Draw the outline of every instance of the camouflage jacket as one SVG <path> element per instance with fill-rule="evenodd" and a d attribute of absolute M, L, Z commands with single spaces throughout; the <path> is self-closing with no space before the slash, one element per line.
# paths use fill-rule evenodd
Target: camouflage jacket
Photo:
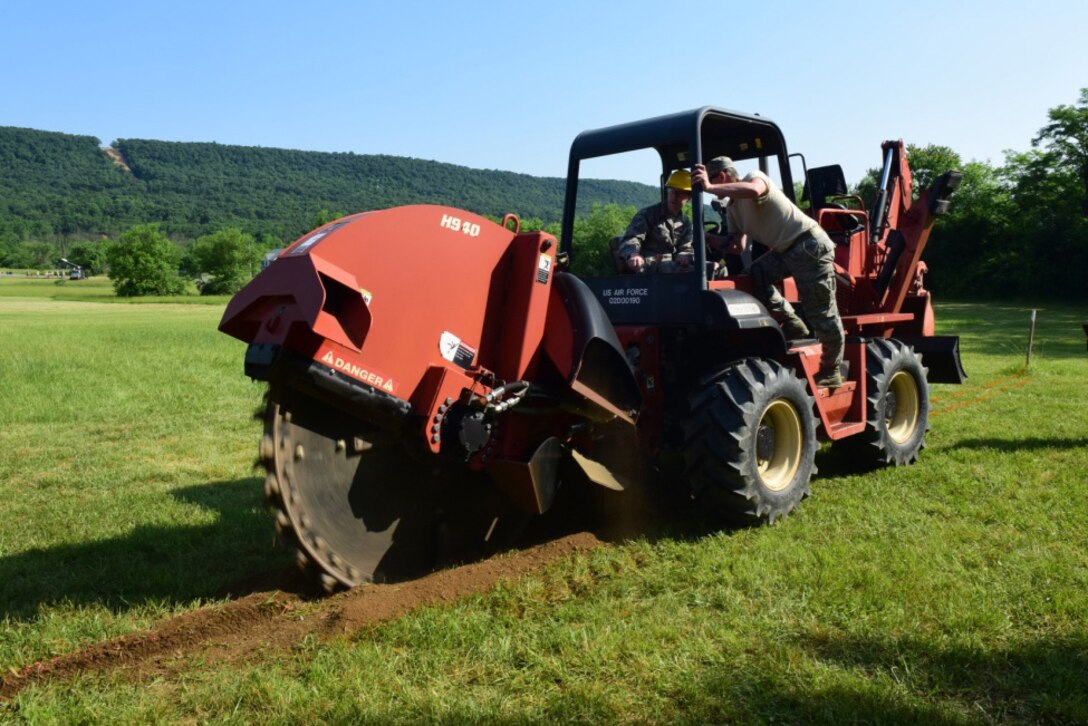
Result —
<path fill-rule="evenodd" d="M 621 257 L 626 260 L 637 254 L 643 257 L 692 251 L 692 223 L 683 213 L 670 217 L 664 203 L 659 203 L 640 210 L 632 219 L 623 237 L 619 250 Z"/>

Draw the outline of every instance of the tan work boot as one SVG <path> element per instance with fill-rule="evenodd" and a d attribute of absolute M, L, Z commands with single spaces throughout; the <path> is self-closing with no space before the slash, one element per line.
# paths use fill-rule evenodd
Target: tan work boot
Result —
<path fill-rule="evenodd" d="M 845 383 L 840 371 L 837 368 L 826 372 L 822 370 L 817 374 L 816 383 L 817 387 L 836 388 L 840 387 Z"/>
<path fill-rule="evenodd" d="M 782 327 L 784 335 L 787 340 L 792 340 L 805 339 L 811 337 L 811 333 L 804 323 L 797 319 L 788 319 L 783 323 Z"/>

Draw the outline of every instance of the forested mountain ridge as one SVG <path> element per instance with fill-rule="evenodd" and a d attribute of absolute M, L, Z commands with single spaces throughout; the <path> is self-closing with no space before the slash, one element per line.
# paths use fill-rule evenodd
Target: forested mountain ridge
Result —
<path fill-rule="evenodd" d="M 560 220 L 565 181 L 401 157 L 299 151 L 202 143 L 119 140 L 106 152 L 96 138 L 0 126 L 0 267 L 28 270 L 54 269 L 66 255 L 92 274 L 113 266 L 106 253 L 127 247 L 124 238 L 161 246 L 171 275 L 203 276 L 232 285 L 240 282 L 256 256 L 290 241 L 319 224 L 344 214 L 411 203 L 440 203 L 499 218 L 510 211 L 539 226 Z M 1088 88 L 1082 88 L 1075 103 L 1053 106 L 1026 151 L 1006 151 L 1003 165 L 966 159 L 950 147 L 938 144 L 907 145 L 916 193 L 949 169 L 961 169 L 964 177 L 948 212 L 937 220 L 924 259 L 929 268 L 926 286 L 940 294 L 971 298 L 1088 300 L 1088 118 Z M 657 188 L 628 182 L 580 180 L 578 217 L 572 239 L 575 272 L 612 267 L 606 241 L 625 228 L 636 208 L 657 199 Z M 872 168 L 854 189 L 871 210 L 882 170 Z M 229 269 L 214 268 L 222 260 L 234 261 Z M 119 242 L 98 245 L 104 237 Z"/>
<path fill-rule="evenodd" d="M 49 238 L 84 239 L 115 235 L 134 224 L 156 222 L 171 236 L 191 239 L 227 226 L 290 240 L 310 229 L 322 209 L 337 214 L 416 203 L 445 204 L 496 217 L 510 212 L 552 223 L 561 217 L 565 180 L 494 170 L 485 170 L 404 157 L 304 151 L 218 144 L 125 139 L 114 142 L 113 156 L 120 155 L 129 170 L 116 163 L 94 137 L 0 126 L 0 243 Z M 651 186 L 629 182 L 587 180 L 579 197 L 587 206 L 596 201 L 638 206 L 654 201 L 657 191 Z"/>

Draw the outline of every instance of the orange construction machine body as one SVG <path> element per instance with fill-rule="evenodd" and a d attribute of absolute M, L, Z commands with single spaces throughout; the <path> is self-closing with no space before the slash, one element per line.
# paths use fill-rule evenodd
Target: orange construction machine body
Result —
<path fill-rule="evenodd" d="M 793 195 L 788 156 L 779 128 L 763 117 L 705 108 L 581 134 L 572 145 L 562 235 L 519 231 L 512 215 L 499 224 L 460 209 L 423 205 L 360 213 L 330 223 L 296 240 L 230 302 L 219 328 L 248 343 L 245 373 L 270 385 L 261 455 L 268 473 L 265 492 L 281 532 L 299 551 L 300 563 L 330 587 L 409 576 L 462 556 L 465 545 L 499 544 L 529 515 L 548 511 L 562 486 L 590 482 L 618 491 L 646 476 L 660 453 L 674 450 L 686 464 L 673 482 L 729 521 L 768 522 L 788 513 L 808 491 L 817 439 L 844 442 L 875 463 L 911 464 L 928 429 L 928 382 L 963 380 L 955 338 L 935 338 L 930 294 L 923 288 L 920 257 L 936 215 L 944 211 L 959 177 L 951 172 L 915 201 L 903 143 L 887 141 L 880 196 L 871 213 L 847 194 L 839 167 L 805 170 L 811 213 L 836 243 L 837 297 L 847 335 L 845 384 L 834 389 L 815 385 L 822 347 L 816 340 L 787 341 L 742 270 L 721 279 L 707 259 L 702 203 L 693 205 L 695 264 L 679 274 L 621 274 L 579 277 L 570 272 L 580 162 L 591 157 L 654 148 L 661 158 L 662 195 L 669 173 L 720 154 L 778 171 L 784 190 Z M 796 301 L 792 280 L 784 281 L 783 294 Z"/>

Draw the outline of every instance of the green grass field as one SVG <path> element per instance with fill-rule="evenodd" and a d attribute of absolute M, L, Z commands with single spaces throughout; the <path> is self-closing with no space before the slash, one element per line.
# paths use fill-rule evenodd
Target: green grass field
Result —
<path fill-rule="evenodd" d="M 196 663 L 175 677 L 140 682 L 109 672 L 35 684 L 0 705 L 0 720 L 36 722 L 403 722 L 438 721 L 636 723 L 689 722 L 1088 722 L 1088 354 L 1080 325 L 1088 320 L 1088 309 L 1041 307 L 1032 364 L 1025 372 L 1028 307 L 950 303 L 937 307 L 939 332 L 959 334 L 970 379 L 965 386 L 936 386 L 929 444 L 916 466 L 859 473 L 827 447 L 818 456 L 812 497 L 793 515 L 774 527 L 710 533 L 694 527 L 577 555 L 478 595 L 328 641 L 307 639 L 293 649 L 226 666 Z M 215 331 L 223 300 L 115 305 L 108 283 L 0 279 L 0 668 L 14 668 L 157 625 L 176 614 L 207 606 L 229 582 L 286 564 L 261 503 L 261 480 L 253 468 L 261 425 L 252 418 L 264 391 L 241 373 L 244 345 Z"/>
<path fill-rule="evenodd" d="M 197 294 L 195 288 L 191 286 L 190 295 L 175 296 L 128 298 L 118 298 L 114 293 L 112 282 L 104 275 L 76 281 L 63 279 L 8 275 L 0 270 L 0 298 L 9 297 L 18 297 L 35 299 L 78 302 L 98 302 L 144 304 L 159 302 L 173 304 L 200 304 L 222 306 L 229 300 L 229 296 L 202 296 Z"/>

